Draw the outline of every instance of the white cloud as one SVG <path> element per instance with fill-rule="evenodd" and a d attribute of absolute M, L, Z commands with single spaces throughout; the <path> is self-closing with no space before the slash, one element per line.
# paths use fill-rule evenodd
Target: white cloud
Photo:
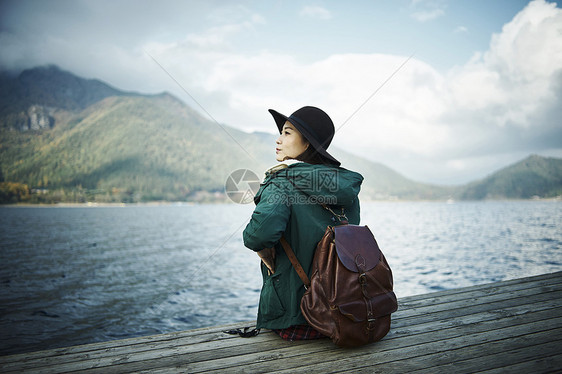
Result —
<path fill-rule="evenodd" d="M 413 0 L 411 3 L 412 12 L 409 16 L 420 22 L 424 22 L 431 21 L 445 15 L 446 2 L 442 0 Z"/>
<path fill-rule="evenodd" d="M 460 70 L 451 75 L 451 90 L 455 104 L 461 110 L 481 111 L 488 114 L 488 120 L 498 126 L 518 125 L 525 128 L 539 125 L 530 121 L 530 117 L 544 106 L 552 105 L 558 88 L 553 83 L 553 79 L 562 68 L 562 35 L 559 28 L 562 23 L 562 11 L 554 5 L 540 0 L 531 3 L 510 22 L 504 26 L 501 33 L 493 35 L 489 50 L 483 54 L 478 54 Z"/>
<path fill-rule="evenodd" d="M 464 26 L 459 26 L 455 28 L 453 32 L 456 33 L 468 33 L 468 28 Z"/>
<path fill-rule="evenodd" d="M 204 31 L 187 30 L 180 41 L 145 38 L 135 48 L 120 48 L 116 45 L 80 44 L 44 37 L 34 49 L 21 47 L 28 40 L 0 32 L 0 44 L 13 52 L 2 57 L 4 67 L 10 62 L 15 66 L 25 60 L 34 66 L 41 58 L 84 76 L 101 78 L 118 87 L 139 87 L 138 77 L 143 77 L 143 89 L 155 91 L 167 90 L 196 107 L 183 91 L 143 50 L 149 53 L 219 122 L 247 130 L 275 131 L 274 124 L 266 109 L 273 108 L 288 114 L 304 105 L 317 105 L 329 113 L 339 129 L 333 142 L 336 146 L 390 166 L 412 179 L 445 183 L 466 182 L 524 157 L 530 153 L 548 149 L 550 153 L 562 150 L 562 60 L 561 9 L 542 0 L 532 2 L 491 38 L 489 49 L 475 55 L 467 63 L 443 73 L 415 58 L 410 59 L 347 123 L 348 119 L 408 57 L 382 54 L 338 54 L 313 62 L 302 61 L 296 54 L 267 50 L 249 53 L 238 49 L 235 38 L 243 39 L 260 32 L 265 18 L 237 6 L 217 15 Z M 444 8 L 444 4 L 419 1 L 413 4 L 418 11 Z"/>
<path fill-rule="evenodd" d="M 303 17 L 318 18 L 316 19 L 328 20 L 332 18 L 332 15 L 330 11 L 322 7 L 318 6 L 304 6 L 299 13 L 300 16 Z"/>
<path fill-rule="evenodd" d="M 304 105 L 315 105 L 324 109 L 331 115 L 338 130 L 334 141 L 335 145 L 389 165 L 415 179 L 448 183 L 473 179 L 474 173 L 498 166 L 496 161 L 522 157 L 534 151 L 532 144 L 549 139 L 552 148 L 562 148 L 561 139 L 557 142 L 551 139 L 559 130 L 547 113 L 553 113 L 562 96 L 562 36 L 558 30 L 562 20 L 562 10 L 541 0 L 530 4 L 503 28 L 502 32 L 493 36 L 488 51 L 475 55 L 470 61 L 443 74 L 414 57 L 346 123 L 342 125 L 389 76 L 405 61 L 406 57 L 378 54 L 340 54 L 312 63 L 303 63 L 291 56 L 264 51 L 253 56 L 224 50 L 211 52 L 207 49 L 194 50 L 191 37 L 182 45 L 151 47 L 177 73 L 177 77 L 200 96 L 202 104 L 222 122 L 249 130 L 274 131 L 273 123 L 266 109 L 273 108 L 288 114 Z M 222 41 L 228 37 L 228 31 L 210 29 L 209 34 L 222 35 Z M 238 27 L 249 27 L 237 25 L 229 31 L 234 33 Z"/>
<path fill-rule="evenodd" d="M 257 14 L 253 14 L 249 18 L 239 22 L 231 22 L 222 24 L 219 26 L 212 27 L 200 33 L 189 33 L 186 37 L 184 42 L 194 47 L 201 49 L 211 49 L 231 47 L 229 42 L 235 35 L 246 31 L 255 32 L 256 25 L 260 25 L 265 23 L 264 18 Z"/>
<path fill-rule="evenodd" d="M 418 11 L 411 14 L 411 17 L 420 22 L 426 22 L 440 17 L 444 15 L 445 13 L 443 9 L 432 9 L 434 10 L 430 10 Z"/>

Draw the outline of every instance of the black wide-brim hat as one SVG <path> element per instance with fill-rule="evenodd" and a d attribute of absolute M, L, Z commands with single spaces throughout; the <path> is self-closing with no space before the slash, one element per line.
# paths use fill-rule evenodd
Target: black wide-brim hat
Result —
<path fill-rule="evenodd" d="M 318 108 L 310 106 L 305 106 L 296 111 L 288 117 L 272 109 L 269 109 L 276 123 L 280 133 L 286 121 L 292 123 L 318 153 L 330 163 L 339 166 L 341 163 L 328 153 L 327 150 L 332 140 L 335 133 L 335 129 L 332 120 L 325 112 Z"/>

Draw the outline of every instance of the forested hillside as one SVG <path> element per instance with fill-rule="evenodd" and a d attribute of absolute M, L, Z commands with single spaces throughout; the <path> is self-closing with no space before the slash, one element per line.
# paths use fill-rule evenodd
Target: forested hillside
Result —
<path fill-rule="evenodd" d="M 204 117 L 170 94 L 144 95 L 120 91 L 98 80 L 83 79 L 52 66 L 27 70 L 15 78 L 3 73 L 0 78 L 0 202 L 90 202 L 195 201 L 227 201 L 224 186 L 229 174 L 238 169 L 250 169 L 261 177 L 264 170 L 274 163 L 275 134 L 245 133 Z M 552 197 L 562 194 L 562 160 L 533 156 L 484 179 L 465 186 L 452 187 L 436 186 L 415 182 L 385 166 L 331 147 L 331 152 L 347 167 L 361 173 L 365 178 L 361 194 L 362 199 L 405 200 L 513 198 Z"/>
<path fill-rule="evenodd" d="M 482 180 L 471 183 L 462 189 L 459 194 L 459 198 L 464 199 L 476 200 L 485 199 L 527 199 L 535 197 L 548 198 L 558 197 L 562 195 L 562 159 L 549 158 L 533 155 L 513 165 L 507 167 L 489 176 Z"/>

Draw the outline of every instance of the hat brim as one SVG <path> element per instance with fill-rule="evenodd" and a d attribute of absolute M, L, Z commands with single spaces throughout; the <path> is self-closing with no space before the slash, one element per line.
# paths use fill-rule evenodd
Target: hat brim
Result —
<path fill-rule="evenodd" d="M 278 128 L 280 134 L 286 121 L 288 121 L 295 126 L 298 130 L 312 146 L 316 151 L 316 152 L 329 161 L 329 162 L 338 166 L 342 164 L 331 155 L 327 151 L 324 144 L 321 144 L 312 133 L 309 132 L 308 129 L 303 126 L 298 122 L 270 108 L 269 111 L 273 117 L 275 121 Z"/>

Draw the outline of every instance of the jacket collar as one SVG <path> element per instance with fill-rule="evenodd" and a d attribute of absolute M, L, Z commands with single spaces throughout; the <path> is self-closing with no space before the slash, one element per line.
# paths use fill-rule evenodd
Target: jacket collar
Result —
<path fill-rule="evenodd" d="M 268 176 L 272 174 L 274 174 L 283 169 L 287 168 L 292 165 L 300 163 L 302 163 L 303 162 L 295 159 L 289 159 L 275 165 L 266 170 L 265 175 Z"/>

